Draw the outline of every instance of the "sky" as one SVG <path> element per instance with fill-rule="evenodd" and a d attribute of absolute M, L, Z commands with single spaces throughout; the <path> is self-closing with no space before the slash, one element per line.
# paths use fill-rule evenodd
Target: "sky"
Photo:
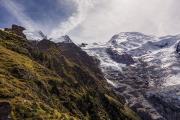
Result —
<path fill-rule="evenodd" d="M 94 42 L 104 42 L 109 40 L 114 35 L 121 32 L 140 32 L 151 35 L 162 36 L 167 35 L 180 34 L 180 14 L 179 10 L 180 6 L 180 0 L 0 0 L 0 28 L 9 27 L 13 24 L 17 24 L 26 27 L 28 30 L 35 31 L 41 30 L 51 38 L 58 38 L 66 34 L 70 36 L 73 41 L 78 43 L 85 42 L 89 43 Z"/>

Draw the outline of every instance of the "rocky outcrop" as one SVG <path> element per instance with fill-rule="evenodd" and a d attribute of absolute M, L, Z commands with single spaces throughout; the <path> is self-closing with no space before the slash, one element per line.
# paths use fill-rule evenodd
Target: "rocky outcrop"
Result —
<path fill-rule="evenodd" d="M 81 47 L 85 47 L 89 44 L 86 43 L 82 43 L 78 46 Z"/>
<path fill-rule="evenodd" d="M 176 85 L 178 86 L 170 86 L 166 88 L 158 90 L 156 90 L 148 92 L 146 96 L 147 98 L 154 106 L 161 115 L 168 120 L 179 120 L 180 116 L 180 98 L 179 100 L 180 94 L 180 85 Z"/>
<path fill-rule="evenodd" d="M 69 36 L 67 35 L 61 37 L 65 40 L 61 42 L 64 43 L 73 43 Z"/>
<path fill-rule="evenodd" d="M 179 42 L 176 48 L 176 52 L 179 53 L 180 53 L 180 42 Z"/>
<path fill-rule="evenodd" d="M 136 66 L 128 66 L 127 68 L 123 68 L 123 70 L 122 72 L 118 71 L 109 71 L 107 76 L 106 76 L 108 79 L 113 81 L 117 83 L 115 90 L 118 94 L 124 97 L 127 102 L 127 103 L 132 109 L 138 113 L 143 120 L 165 120 L 162 115 L 158 113 L 158 112 L 150 102 L 144 97 L 147 90 L 151 89 L 151 84 L 155 84 L 160 87 L 160 83 L 157 83 L 160 81 L 158 81 L 154 83 L 152 81 L 153 79 L 157 79 L 159 80 L 161 79 L 162 71 L 155 69 L 155 67 L 152 67 L 148 66 L 148 64 L 142 61 L 139 61 Z"/>
<path fill-rule="evenodd" d="M 11 107 L 9 103 L 7 102 L 0 102 L 0 120 L 10 120 L 10 116 L 9 116 L 11 112 Z"/>
<path fill-rule="evenodd" d="M 15 34 L 23 37 L 26 38 L 26 37 L 23 32 L 25 29 L 26 28 L 16 25 L 12 25 L 12 27 L 10 28 L 6 28 L 3 30 L 14 33 Z"/>
<path fill-rule="evenodd" d="M 128 65 L 134 64 L 135 62 L 132 57 L 132 56 L 126 53 L 119 54 L 116 50 L 114 50 L 111 48 L 107 48 L 106 52 L 108 53 L 111 58 L 112 59 L 117 62 L 120 63 Z"/>

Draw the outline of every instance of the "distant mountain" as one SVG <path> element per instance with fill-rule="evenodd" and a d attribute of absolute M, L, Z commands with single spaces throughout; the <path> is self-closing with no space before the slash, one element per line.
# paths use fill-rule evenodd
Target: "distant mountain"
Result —
<path fill-rule="evenodd" d="M 13 119 L 24 120 L 29 119 L 38 120 L 76 120 L 74 119 L 90 120 L 140 120 L 137 114 L 125 105 L 124 99 L 113 92 L 111 88 L 108 84 L 99 68 L 99 61 L 95 58 L 90 56 L 71 41 L 71 39 L 67 36 L 61 37 L 62 41 L 56 43 L 49 40 L 47 38 L 43 33 L 39 32 L 32 33 L 27 31 L 23 33 L 22 27 L 14 25 L 14 27 L 3 30 L 0 30 L 0 119 L 4 120 Z"/>
<path fill-rule="evenodd" d="M 124 32 L 113 36 L 107 43 L 94 45 L 89 45 L 83 48 L 90 56 L 94 56 L 100 60 L 100 66 L 107 80 L 114 88 L 117 93 L 125 97 L 129 105 L 133 109 L 139 113 L 144 120 L 177 120 L 180 118 L 179 107 L 172 109 L 171 110 L 172 106 L 179 106 L 180 100 L 179 101 L 180 81 L 180 62 L 179 49 L 180 35 L 172 36 L 158 37 L 154 36 L 146 35 L 142 33 L 134 32 Z M 168 92 L 164 93 L 160 88 L 166 89 L 166 87 Z M 168 100 L 161 96 L 165 95 L 168 96 Z M 175 91 L 176 95 L 170 93 Z M 173 102 L 175 104 L 170 104 Z M 168 110 L 164 107 L 166 106 Z M 150 96 L 149 91 L 151 94 Z"/>
<path fill-rule="evenodd" d="M 73 43 L 69 36 L 67 35 L 57 38 L 48 38 L 47 34 L 46 36 L 42 31 L 34 31 L 24 30 L 23 33 L 26 37 L 27 39 L 32 41 L 33 40 L 40 41 L 44 39 L 50 40 L 55 42 L 64 43 Z"/>

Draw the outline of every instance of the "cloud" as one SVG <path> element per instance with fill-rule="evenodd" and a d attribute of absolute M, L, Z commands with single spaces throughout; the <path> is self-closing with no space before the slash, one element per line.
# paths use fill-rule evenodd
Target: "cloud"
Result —
<path fill-rule="evenodd" d="M 94 10 L 93 10 L 89 13 L 88 14 L 86 20 L 84 21 L 77 27 L 72 31 L 70 33 L 73 38 L 79 42 L 83 40 L 89 42 L 103 41 L 107 41 L 115 34 L 120 32 L 133 31 L 142 32 L 146 34 L 152 34 L 160 36 L 164 35 L 180 33 L 180 20 L 179 22 L 180 15 L 178 12 L 179 3 L 180 3 L 178 0 L 148 0 L 150 1 L 144 0 L 99 0 L 99 4 L 94 5 Z"/>
<path fill-rule="evenodd" d="M 36 26 L 39 26 L 35 24 L 27 15 L 23 13 L 24 9 L 23 6 L 20 5 L 20 4 L 13 2 L 15 1 L 9 0 L 1 0 L 1 2 L 8 11 L 13 15 L 15 15 L 13 16 L 17 18 L 16 19 L 28 29 L 33 30 L 37 29 L 38 27 Z"/>
<path fill-rule="evenodd" d="M 76 3 L 77 8 L 77 12 L 72 15 L 66 22 L 61 23 L 57 26 L 58 27 L 54 29 L 51 34 L 50 37 L 59 37 L 59 35 L 63 35 L 66 34 L 72 30 L 80 24 L 85 20 L 88 12 L 93 6 L 95 2 L 92 0 L 70 0 L 74 2 L 75 5 Z"/>
<path fill-rule="evenodd" d="M 80 24 L 81 24 L 83 20 L 85 20 L 87 13 L 93 5 L 95 3 L 91 0 L 56 0 L 52 2 L 51 0 L 40 0 L 38 1 L 34 0 L 30 1 L 20 0 L 22 1 L 14 0 L 2 0 L 2 2 L 6 9 L 17 18 L 18 21 L 24 26 L 32 31 L 35 30 L 41 30 L 46 33 L 50 37 L 56 38 L 66 34 L 68 33 Z"/>
<path fill-rule="evenodd" d="M 51 3 L 57 2 L 59 3 L 54 8 L 50 7 L 48 9 L 54 10 L 60 9 L 60 11 L 69 11 L 64 14 L 60 14 L 59 10 L 55 12 L 52 11 L 44 16 L 48 19 L 44 21 L 44 18 L 36 18 L 40 20 L 39 22 L 33 20 L 32 16 L 35 15 L 32 13 L 30 17 L 25 11 L 26 5 L 20 3 L 15 0 L 1 0 L 5 6 L 18 20 L 21 24 L 30 29 L 39 29 L 45 31 L 48 36 L 55 38 L 59 37 L 62 35 L 69 34 L 75 42 L 96 42 L 107 41 L 115 34 L 120 32 L 133 31 L 142 32 L 146 34 L 152 34 L 160 36 L 165 35 L 171 34 L 175 34 L 180 32 L 180 15 L 178 12 L 180 1 L 178 0 L 151 0 L 147 1 L 143 0 L 55 0 Z M 49 0 L 40 1 L 44 4 L 48 1 L 48 4 L 52 2 Z M 54 17 L 58 15 L 57 19 Z M 36 8 L 41 5 L 37 5 Z M 47 15 L 51 14 L 51 16 Z M 63 19 L 59 18 L 63 17 Z"/>

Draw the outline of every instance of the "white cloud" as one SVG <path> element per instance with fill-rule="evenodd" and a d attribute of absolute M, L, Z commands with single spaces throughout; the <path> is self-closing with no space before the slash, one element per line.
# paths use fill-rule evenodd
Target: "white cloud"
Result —
<path fill-rule="evenodd" d="M 90 42 L 103 41 L 108 41 L 112 35 L 117 34 L 115 33 L 130 31 L 135 31 L 142 32 L 148 34 L 163 35 L 180 33 L 180 20 L 179 22 L 180 14 L 178 13 L 178 9 L 179 5 L 176 5 L 179 3 L 178 0 L 124 0 L 99 0 L 99 4 L 95 5 L 93 10 L 89 13 L 85 21 L 81 23 L 79 27 L 76 28 L 71 32 L 70 33 L 74 39 L 76 39 L 79 43 L 82 40 Z"/>
<path fill-rule="evenodd" d="M 15 1 L 9 0 L 1 0 L 1 2 L 8 11 L 17 18 L 18 21 L 28 29 L 33 30 L 38 29 L 38 25 L 37 25 L 23 12 L 24 10 L 23 6 L 20 5 L 20 4 L 13 2 Z"/>
<path fill-rule="evenodd" d="M 67 21 L 59 23 L 56 28 L 53 28 L 48 31 L 50 37 L 58 38 L 62 35 L 67 34 L 71 35 L 73 40 L 79 42 L 94 42 L 107 41 L 115 34 L 120 32 L 133 31 L 142 32 L 148 34 L 163 35 L 180 33 L 180 15 L 178 11 L 180 0 L 65 0 L 71 8 L 72 3 L 76 4 L 77 9 L 71 17 L 69 17 Z M 23 6 L 16 3 L 11 0 L 2 0 L 5 6 L 22 24 L 31 29 L 43 29 L 43 26 L 37 24 L 25 14 Z"/>
<path fill-rule="evenodd" d="M 59 37 L 59 35 L 63 35 L 66 34 L 72 30 L 84 21 L 86 17 L 88 12 L 93 6 L 94 2 L 91 0 L 71 0 L 72 1 L 77 5 L 77 12 L 72 15 L 66 22 L 61 23 L 57 26 L 58 27 L 54 29 L 50 35 L 50 37 Z M 68 0 L 66 0 L 68 1 L 70 1 Z"/>

